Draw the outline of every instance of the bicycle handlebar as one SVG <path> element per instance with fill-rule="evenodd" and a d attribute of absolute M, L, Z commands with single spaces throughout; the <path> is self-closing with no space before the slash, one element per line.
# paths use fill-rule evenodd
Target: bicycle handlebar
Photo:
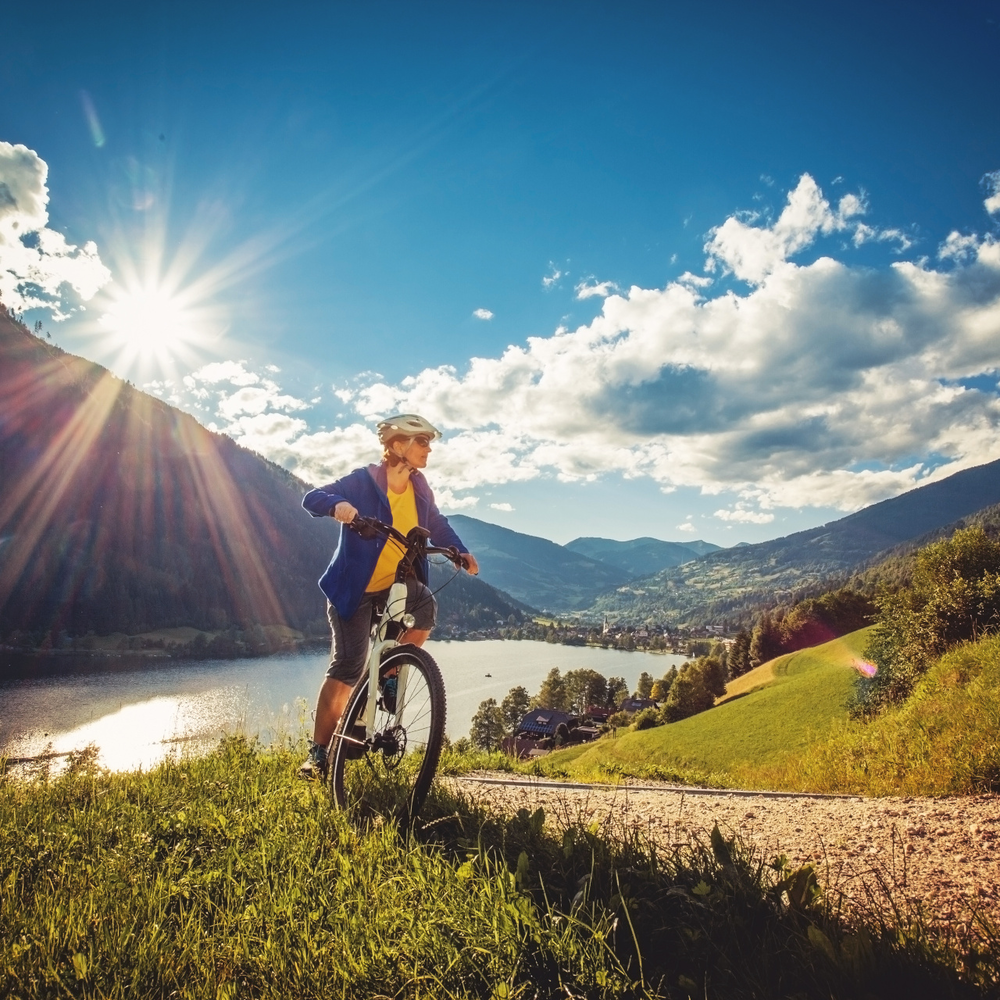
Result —
<path fill-rule="evenodd" d="M 406 556 L 422 554 L 442 554 L 460 569 L 466 568 L 461 554 L 455 546 L 443 547 L 429 546 L 425 544 L 430 535 L 426 528 L 419 527 L 412 529 L 410 533 L 413 537 L 404 536 L 398 529 L 375 518 L 357 514 L 352 521 L 346 523 L 346 527 L 357 532 L 364 538 L 373 538 L 375 534 L 381 534 L 403 546 Z"/>

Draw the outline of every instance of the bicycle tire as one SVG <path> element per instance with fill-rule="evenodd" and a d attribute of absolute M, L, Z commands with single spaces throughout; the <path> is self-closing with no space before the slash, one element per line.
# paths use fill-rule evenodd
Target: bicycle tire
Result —
<path fill-rule="evenodd" d="M 363 742 L 359 741 L 369 694 L 369 679 L 367 674 L 354 689 L 340 723 L 331 741 L 329 756 L 329 779 L 334 800 L 339 807 L 365 818 L 391 816 L 403 824 L 411 823 L 426 798 L 439 762 L 444 738 L 446 709 L 444 687 L 439 667 L 429 654 L 416 646 L 405 644 L 392 648 L 381 661 L 380 677 L 402 666 L 408 666 L 404 705 L 399 717 L 387 710 L 379 693 L 373 730 Z"/>

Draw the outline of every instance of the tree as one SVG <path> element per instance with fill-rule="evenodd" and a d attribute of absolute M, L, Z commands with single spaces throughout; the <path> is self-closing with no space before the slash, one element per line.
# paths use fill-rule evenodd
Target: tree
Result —
<path fill-rule="evenodd" d="M 543 682 L 539 691 L 533 700 L 535 707 L 555 709 L 562 711 L 568 711 L 566 686 L 558 668 L 552 668 Z"/>
<path fill-rule="evenodd" d="M 730 676 L 734 678 L 741 676 L 751 669 L 750 652 L 751 634 L 745 630 L 741 630 L 735 637 L 728 656 L 728 664 Z"/>
<path fill-rule="evenodd" d="M 888 704 L 905 700 L 932 660 L 959 642 L 975 639 L 1000 627 L 1000 542 L 992 541 L 979 526 L 956 531 L 950 538 L 931 544 L 918 552 L 911 585 L 894 592 L 882 591 L 875 600 L 878 612 L 864 655 L 876 665 L 875 676 L 859 680 L 854 715 L 872 715 Z"/>
<path fill-rule="evenodd" d="M 770 611 L 764 611 L 753 630 L 751 638 L 749 654 L 752 666 L 757 666 L 781 654 L 783 650 L 780 627 L 776 623 Z"/>
<path fill-rule="evenodd" d="M 515 733 L 519 724 L 524 716 L 530 710 L 531 700 L 527 689 L 522 686 L 517 686 L 510 690 L 499 706 L 505 732 L 509 734 Z"/>
<path fill-rule="evenodd" d="M 664 720 L 661 717 L 660 713 L 654 708 L 648 708 L 637 712 L 632 721 L 632 729 L 639 731 L 656 727 L 662 725 Z"/>
<path fill-rule="evenodd" d="M 698 661 L 685 665 L 679 673 L 672 686 L 663 710 L 663 715 L 666 722 L 675 722 L 711 708 L 714 704 L 715 698 L 706 683 L 705 672 Z"/>
<path fill-rule="evenodd" d="M 844 588 L 798 602 L 782 620 L 780 626 L 782 647 L 786 653 L 818 644 L 868 625 L 875 611 L 872 602 L 862 594 Z"/>
<path fill-rule="evenodd" d="M 701 671 L 707 688 L 714 698 L 722 697 L 726 693 L 727 674 L 724 661 L 716 656 L 704 657 L 696 666 Z"/>
<path fill-rule="evenodd" d="M 587 668 L 568 671 L 563 679 L 568 710 L 577 714 L 584 714 L 589 705 L 601 705 L 605 703 L 607 696 L 607 682 L 604 676 L 595 670 Z"/>
<path fill-rule="evenodd" d="M 651 697 L 658 702 L 664 702 L 667 698 L 671 688 L 678 675 L 678 670 L 675 664 L 662 678 L 654 683 L 651 693 Z"/>
<path fill-rule="evenodd" d="M 645 699 L 649 698 L 653 687 L 654 681 L 653 677 L 647 672 L 643 670 L 638 679 L 635 697 Z"/>
<path fill-rule="evenodd" d="M 609 708 L 616 708 L 624 699 L 628 697 L 629 691 L 628 686 L 623 677 L 610 677 L 607 682 L 607 688 L 605 705 Z"/>
<path fill-rule="evenodd" d="M 494 698 L 489 698 L 481 702 L 477 711 L 473 718 L 470 733 L 470 741 L 475 748 L 488 751 L 498 749 L 505 734 L 504 729 L 504 721 L 500 708 Z"/>

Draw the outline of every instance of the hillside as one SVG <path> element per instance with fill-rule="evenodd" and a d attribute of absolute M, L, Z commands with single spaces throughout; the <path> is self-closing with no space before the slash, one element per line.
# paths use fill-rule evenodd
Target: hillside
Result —
<path fill-rule="evenodd" d="M 1000 460 L 955 474 L 944 480 L 918 488 L 825 525 L 766 542 L 720 550 L 694 561 L 619 587 L 601 596 L 587 611 L 595 617 L 607 614 L 626 620 L 665 619 L 677 623 L 742 622 L 761 606 L 787 601 L 822 584 L 841 583 L 880 554 L 907 545 L 1000 502 Z"/>
<path fill-rule="evenodd" d="M 627 731 L 617 737 L 547 757 L 543 766 L 568 771 L 571 777 L 615 773 L 652 777 L 673 775 L 727 782 L 740 767 L 768 765 L 830 737 L 834 725 L 848 721 L 847 703 L 853 692 L 856 675 L 852 665 L 867 644 L 867 628 L 821 645 L 782 656 L 731 682 L 725 699 L 710 710 L 672 724 L 636 732 Z"/>
<path fill-rule="evenodd" d="M 620 569 L 572 551 L 551 541 L 519 532 L 463 515 L 452 515 L 449 519 L 463 541 L 477 557 L 483 580 L 535 608 L 562 612 L 589 606 L 599 594 L 627 582 L 630 576 Z"/>
<path fill-rule="evenodd" d="M 847 583 L 850 588 L 866 594 L 873 594 L 882 586 L 896 588 L 910 585 L 917 550 L 943 538 L 950 537 L 957 530 L 978 525 L 994 538 L 1000 535 L 1000 502 L 984 508 L 972 514 L 896 546 L 882 553 L 858 567 Z"/>
<path fill-rule="evenodd" d="M 336 544 L 338 528 L 331 519 L 311 519 L 299 505 L 307 486 L 285 470 L 204 427 L 188 415 L 118 379 L 102 367 L 46 344 L 10 318 L 0 307 L 0 636 L 56 641 L 61 632 L 73 635 L 146 632 L 158 628 L 188 626 L 208 630 L 255 625 L 288 625 L 304 631 L 326 633 L 325 602 L 316 584 Z M 472 579 L 441 592 L 442 618 L 453 620 L 480 604 L 493 618 L 516 612 L 516 606 Z"/>
<path fill-rule="evenodd" d="M 650 576 L 664 569 L 680 565 L 721 549 L 717 545 L 699 540 L 684 543 L 664 541 L 647 536 L 626 541 L 618 541 L 595 537 L 581 537 L 567 543 L 564 548 L 615 567 L 634 578 Z"/>

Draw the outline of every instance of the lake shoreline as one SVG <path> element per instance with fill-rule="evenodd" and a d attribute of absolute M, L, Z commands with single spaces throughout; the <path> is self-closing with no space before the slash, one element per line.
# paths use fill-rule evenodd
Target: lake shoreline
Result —
<path fill-rule="evenodd" d="M 325 643 L 322 648 L 253 658 L 192 660 L 119 654 L 108 657 L 56 655 L 28 656 L 7 651 L 0 655 L 0 754 L 21 758 L 80 749 L 92 743 L 101 748 L 102 765 L 114 770 L 151 766 L 164 757 L 177 738 L 208 747 L 227 734 L 259 735 L 262 741 L 296 739 L 311 729 L 311 713 L 328 664 Z M 661 675 L 670 666 L 670 657 L 652 661 L 627 655 L 624 651 L 527 641 L 490 640 L 470 642 L 431 639 L 426 647 L 441 669 L 446 684 L 448 734 L 453 740 L 468 734 L 479 704 L 491 697 L 499 703 L 515 685 L 536 692 L 551 670 L 593 669 L 606 677 L 621 676 L 631 692 L 642 670 Z"/>

